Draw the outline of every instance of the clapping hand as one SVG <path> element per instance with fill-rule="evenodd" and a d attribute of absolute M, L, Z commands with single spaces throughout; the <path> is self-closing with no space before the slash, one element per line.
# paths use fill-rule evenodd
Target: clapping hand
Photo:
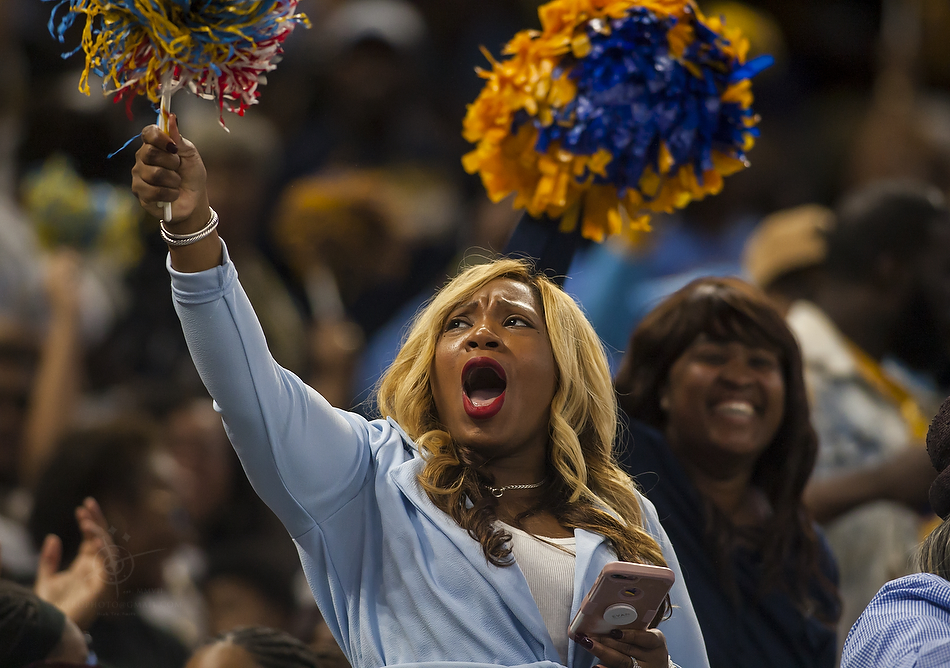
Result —
<path fill-rule="evenodd" d="M 38 569 L 34 590 L 39 597 L 60 609 L 82 629 L 87 629 L 96 618 L 98 604 L 106 600 L 114 591 L 109 585 L 109 560 L 114 558 L 112 538 L 108 531 L 108 525 L 97 502 L 89 497 L 76 510 L 76 518 L 83 537 L 77 556 L 66 570 L 58 571 L 62 557 L 62 543 L 59 537 L 51 534 L 46 537 L 41 549 Z"/>

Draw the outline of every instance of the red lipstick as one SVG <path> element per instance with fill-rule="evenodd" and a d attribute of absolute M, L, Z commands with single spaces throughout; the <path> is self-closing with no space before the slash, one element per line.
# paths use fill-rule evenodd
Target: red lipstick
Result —
<path fill-rule="evenodd" d="M 462 374 L 463 406 L 467 415 L 474 419 L 488 419 L 497 414 L 503 408 L 507 380 L 505 371 L 499 363 L 489 357 L 478 357 L 468 361 L 463 368 Z"/>

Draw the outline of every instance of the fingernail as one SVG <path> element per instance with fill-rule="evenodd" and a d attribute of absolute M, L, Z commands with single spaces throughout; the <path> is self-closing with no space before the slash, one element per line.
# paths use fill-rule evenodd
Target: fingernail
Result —
<path fill-rule="evenodd" d="M 609 635 L 612 639 L 621 640 L 623 637 L 623 632 L 619 629 L 615 628 L 610 630 Z"/>
<path fill-rule="evenodd" d="M 166 145 L 166 151 L 173 154 L 177 154 L 178 150 L 177 144 L 175 142 L 171 141 Z"/>
<path fill-rule="evenodd" d="M 582 646 L 589 650 L 593 648 L 593 642 L 590 638 L 583 634 L 579 634 L 575 637 L 575 641 Z"/>

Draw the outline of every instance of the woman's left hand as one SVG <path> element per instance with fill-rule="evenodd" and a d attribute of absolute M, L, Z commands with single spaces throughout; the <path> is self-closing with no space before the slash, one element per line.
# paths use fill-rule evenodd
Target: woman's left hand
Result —
<path fill-rule="evenodd" d="M 610 635 L 598 636 L 591 638 L 585 636 L 575 639 L 579 644 L 597 657 L 605 668 L 668 668 L 669 656 L 664 634 L 658 629 L 638 630 L 624 629 L 614 629 Z"/>

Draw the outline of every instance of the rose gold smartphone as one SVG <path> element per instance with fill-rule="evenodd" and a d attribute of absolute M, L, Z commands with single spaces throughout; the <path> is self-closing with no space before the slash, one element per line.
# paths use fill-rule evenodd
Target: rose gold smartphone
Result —
<path fill-rule="evenodd" d="M 570 623 L 568 632 L 571 639 L 578 633 L 589 635 L 605 634 L 614 628 L 646 629 L 656 616 L 675 580 L 674 572 L 669 568 L 628 562 L 614 561 L 605 565 L 600 574 L 581 604 L 578 612 Z"/>

